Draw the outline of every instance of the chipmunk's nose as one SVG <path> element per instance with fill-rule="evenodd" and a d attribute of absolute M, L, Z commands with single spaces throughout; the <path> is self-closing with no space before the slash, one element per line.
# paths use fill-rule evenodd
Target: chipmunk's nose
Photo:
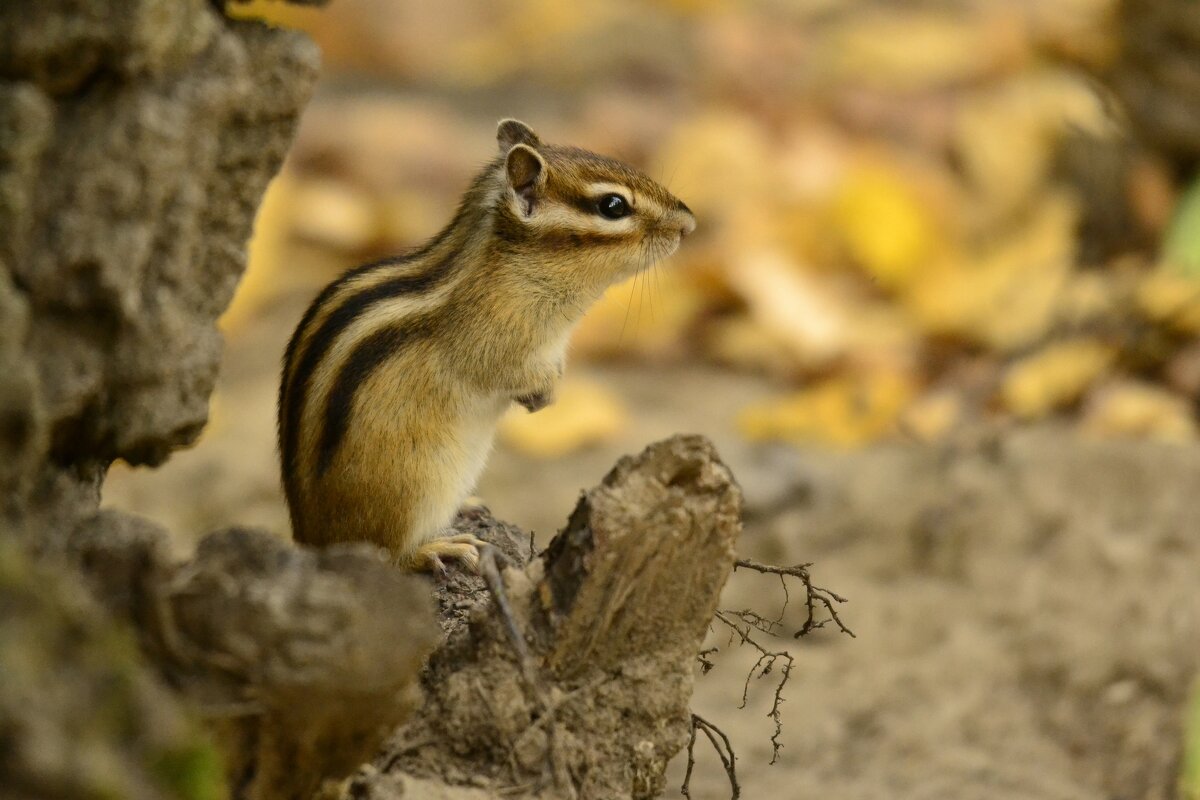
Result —
<path fill-rule="evenodd" d="M 681 238 L 690 234 L 696 229 L 696 221 L 694 215 L 685 203 L 678 201 L 676 207 L 676 214 L 679 224 Z"/>

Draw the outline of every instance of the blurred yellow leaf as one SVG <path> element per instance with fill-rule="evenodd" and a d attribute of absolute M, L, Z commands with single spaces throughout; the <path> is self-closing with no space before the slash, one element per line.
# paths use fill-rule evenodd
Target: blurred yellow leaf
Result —
<path fill-rule="evenodd" d="M 730 263 L 729 280 L 736 291 L 745 299 L 755 320 L 779 340 L 787 343 L 796 359 L 802 364 L 817 365 L 828 361 L 844 352 L 850 327 L 849 311 L 828 282 L 807 272 L 799 265 L 779 252 L 764 250 L 745 253 Z"/>
<path fill-rule="evenodd" d="M 989 210 L 998 216 L 1010 213 L 1033 194 L 1044 180 L 1053 156 L 1053 141 L 1044 134 L 1043 126 L 1032 108 L 1012 103 L 1012 98 L 1007 94 L 999 98 L 986 95 L 964 103 L 957 120 L 956 152 L 972 185 L 978 192 L 979 201 L 990 205 Z"/>
<path fill-rule="evenodd" d="M 1005 352 L 1027 345 L 1042 336 L 1053 322 L 1059 298 L 1074 265 L 1076 205 L 1068 195 L 1048 194 L 1028 215 L 1019 227 L 995 241 L 979 247 L 974 252 L 957 254 L 920 273 L 905 297 L 907 307 L 922 328 L 931 333 L 958 335 Z"/>
<path fill-rule="evenodd" d="M 1022 418 L 1038 418 L 1078 400 L 1091 385 L 1107 371 L 1116 355 L 1109 346 L 1094 340 L 1080 339 L 1054 343 L 1012 365 L 1005 376 L 1001 389 L 1001 397 L 1006 407 Z"/>
<path fill-rule="evenodd" d="M 1104 319 L 1110 319 L 1117 314 L 1124 314 L 1128 308 L 1134 276 L 1125 271 L 1110 269 L 1104 272 L 1088 271 L 1074 273 L 1064 286 L 1061 296 L 1056 305 L 1056 318 L 1069 327 L 1076 328 Z"/>
<path fill-rule="evenodd" d="M 702 249 L 696 245 L 689 245 L 681 252 L 662 265 L 662 272 L 679 272 L 688 286 L 696 290 L 704 300 L 705 305 L 709 307 L 728 307 L 737 303 L 739 298 L 728 280 L 726 261 L 719 249 L 711 246 Z"/>
<path fill-rule="evenodd" d="M 569 378 L 559 382 L 555 403 L 533 414 L 516 405 L 502 418 L 499 429 L 500 441 L 522 453 L 533 457 L 550 459 L 564 456 L 591 445 L 610 440 L 621 432 L 627 425 L 627 413 L 621 399 L 601 384 L 577 378 Z"/>
<path fill-rule="evenodd" d="M 246 20 L 260 20 L 276 26 L 304 30 L 310 30 L 319 25 L 322 17 L 322 10 L 315 6 L 305 6 L 278 0 L 229 0 L 224 6 L 226 14 L 233 19 Z"/>
<path fill-rule="evenodd" d="M 378 210 L 371 196 L 352 184 L 330 179 L 295 180 L 291 187 L 291 206 L 294 230 L 298 236 L 326 246 L 345 251 L 363 250 L 377 235 L 381 227 Z"/>
<path fill-rule="evenodd" d="M 848 363 L 869 369 L 884 369 L 889 367 L 906 371 L 915 370 L 921 347 L 919 336 L 907 318 L 891 303 L 853 298 L 853 323 L 848 336 Z"/>
<path fill-rule="evenodd" d="M 1151 320 L 1185 333 L 1200 334 L 1200 280 L 1188 277 L 1170 268 L 1160 268 L 1147 275 L 1137 289 L 1137 304 L 1142 313 Z"/>
<path fill-rule="evenodd" d="M 743 410 L 736 421 L 739 431 L 751 441 L 779 440 L 800 444 L 821 444 L 842 447 L 856 447 L 878 440 L 893 430 L 900 414 L 915 393 L 909 378 L 893 373 L 882 373 L 857 378 L 843 377 L 831 378 L 816 386 L 785 397 L 754 405 Z"/>
<path fill-rule="evenodd" d="M 1082 428 L 1087 433 L 1107 437 L 1137 436 L 1172 442 L 1187 442 L 1196 439 L 1197 426 L 1188 402 L 1182 398 L 1154 385 L 1136 381 L 1122 381 L 1099 389 L 1089 402 L 1083 417 Z"/>
<path fill-rule="evenodd" d="M 905 409 L 899 423 L 901 430 L 923 442 L 932 442 L 941 439 L 959 424 L 963 414 L 962 398 L 956 393 L 944 390 L 930 393 L 919 398 Z"/>
<path fill-rule="evenodd" d="M 827 63 L 834 79 L 850 80 L 881 89 L 910 90 L 935 87 L 979 77 L 1002 61 L 1018 57 L 1018 51 L 1029 45 L 1020 36 L 1021 19 L 1018 12 L 970 15 L 931 9 L 889 9 L 885 6 L 866 6 L 856 14 L 846 14 L 843 23 L 826 37 L 821 60 Z"/>
<path fill-rule="evenodd" d="M 976 212 L 994 220 L 1013 214 L 1021 205 L 1031 201 L 1047 180 L 1055 159 L 1062 133 L 1083 131 L 1099 138 L 1113 135 L 1114 126 L 1096 90 L 1085 79 L 1061 69 L 1046 69 L 1019 73 L 994 88 L 982 90 L 964 99 L 956 117 L 955 148 L 967 176 L 977 193 L 976 201 L 981 206 Z"/>
<path fill-rule="evenodd" d="M 885 287 L 894 287 L 909 281 L 915 271 L 925 264 L 934 244 L 935 226 L 927 210 L 908 184 L 897 175 L 880 168 L 862 168 L 850 174 L 843 185 L 835 206 L 835 223 L 853 258 Z"/>

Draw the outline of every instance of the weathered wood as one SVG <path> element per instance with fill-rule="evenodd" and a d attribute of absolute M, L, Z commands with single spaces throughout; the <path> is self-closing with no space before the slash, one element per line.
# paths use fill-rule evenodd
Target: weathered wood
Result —
<path fill-rule="evenodd" d="M 485 596 L 471 595 L 468 618 L 433 655 L 422 679 L 425 703 L 391 739 L 373 765 L 363 769 L 347 789 L 347 797 L 387 800 L 408 796 L 418 780 L 426 797 L 433 787 L 446 798 L 478 797 L 479 788 L 508 797 L 651 798 L 662 792 L 666 764 L 688 741 L 694 660 L 732 566 L 740 522 L 741 492 L 707 440 L 694 436 L 677 436 L 620 461 L 599 486 L 585 493 L 564 529 L 539 558 L 504 571 L 506 594 L 531 655 L 530 663 L 520 664 L 503 620 Z M 460 520 L 459 525 L 511 552 L 519 536 L 480 517 Z M 462 607 L 443 599 L 443 614 Z"/>

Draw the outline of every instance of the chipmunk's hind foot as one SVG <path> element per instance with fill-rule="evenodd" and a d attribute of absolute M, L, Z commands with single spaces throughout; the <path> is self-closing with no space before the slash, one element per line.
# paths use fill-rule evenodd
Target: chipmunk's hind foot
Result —
<path fill-rule="evenodd" d="M 418 572 L 430 572 L 440 576 L 445 576 L 447 572 L 445 561 L 458 561 L 465 570 L 475 574 L 479 574 L 480 549 L 488 545 L 488 543 L 471 534 L 456 534 L 446 537 L 437 537 L 426 542 L 412 552 L 398 559 L 398 565 L 407 570 Z"/>

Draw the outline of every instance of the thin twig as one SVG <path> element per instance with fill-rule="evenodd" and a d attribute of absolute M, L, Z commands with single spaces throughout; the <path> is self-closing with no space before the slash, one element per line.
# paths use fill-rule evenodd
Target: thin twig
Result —
<path fill-rule="evenodd" d="M 771 619 L 752 609 L 720 609 L 715 612 L 714 621 L 722 623 L 730 630 L 727 646 L 732 646 L 736 640 L 739 645 L 748 645 L 758 652 L 758 658 L 746 674 L 740 708 L 744 709 L 748 705 L 750 683 L 753 679 L 766 677 L 779 667 L 779 680 L 775 687 L 772 704 L 768 715 L 774 723 L 771 764 L 777 763 L 781 749 L 783 694 L 795 662 L 794 657 L 785 650 L 769 650 L 754 638 L 756 633 L 779 638 L 790 599 L 786 578 L 791 577 L 799 580 L 805 588 L 806 620 L 792 638 L 798 638 L 831 622 L 850 637 L 856 636 L 842 621 L 834 604 L 847 603 L 846 598 L 812 583 L 809 571 L 810 563 L 782 567 L 763 563 L 750 559 L 735 559 L 734 569 L 742 568 L 779 578 L 784 595 L 784 601 L 778 616 Z M 718 651 L 715 646 L 702 651 L 697 655 L 701 670 L 704 675 L 716 665 L 709 656 Z M 689 760 L 683 788 L 686 797 L 694 761 L 693 749 L 697 724 L 693 721 L 689 750 Z M 829 614 L 828 619 L 816 619 L 817 605 L 823 606 Z M 701 726 L 711 741 L 713 735 Z M 714 740 L 714 747 L 721 751 Z"/>
<path fill-rule="evenodd" d="M 844 633 L 856 639 L 855 634 L 843 623 L 834 605 L 848 602 L 847 598 L 812 583 L 808 570 L 812 563 L 799 564 L 789 567 L 782 567 L 766 564 L 750 559 L 738 558 L 734 564 L 734 569 L 745 568 L 764 574 L 772 574 L 780 576 L 781 580 L 786 576 L 795 577 L 804 585 L 806 593 L 805 601 L 807 616 L 800 629 L 792 637 L 799 638 L 816 629 L 823 627 L 831 621 Z M 817 620 L 815 614 L 816 604 L 823 605 L 829 615 L 829 620 Z M 785 584 L 785 604 L 787 599 Z"/>
<path fill-rule="evenodd" d="M 714 617 L 730 628 L 731 634 L 736 633 L 742 644 L 751 646 L 759 653 L 759 657 L 747 673 L 743 689 L 743 695 L 739 708 L 744 709 L 748 702 L 749 684 L 754 677 L 762 678 L 771 673 L 778 661 L 782 660 L 781 677 L 775 689 L 772 706 L 768 715 L 774 723 L 774 730 L 770 740 L 772 745 L 772 758 L 770 764 L 776 763 L 783 745 L 780 740 L 782 733 L 782 723 L 781 706 L 784 701 L 783 691 L 789 679 L 794 660 L 793 656 L 785 650 L 769 651 L 760 645 L 753 637 L 748 623 L 744 623 L 746 627 L 741 626 L 722 611 L 717 611 Z"/>
<path fill-rule="evenodd" d="M 529 653 L 524 637 L 511 608 L 499 569 L 498 559 L 505 557 L 494 545 L 487 545 L 479 548 L 479 570 L 493 598 L 497 610 L 504 624 L 506 633 L 514 650 L 518 657 L 523 673 L 528 671 Z"/>
<path fill-rule="evenodd" d="M 778 619 L 767 619 L 757 612 L 751 609 L 732 610 L 723 608 L 723 613 L 733 616 L 752 628 L 773 637 L 780 635 L 778 629 L 782 626 L 782 621 Z"/>
<path fill-rule="evenodd" d="M 741 788 L 736 775 L 736 757 L 728 737 L 721 729 L 692 712 L 689 742 L 687 747 L 688 757 L 684 781 L 681 787 L 681 794 L 690 800 L 690 783 L 695 762 L 694 751 L 697 730 L 703 732 L 712 745 L 722 764 L 730 784 L 731 800 L 739 800 Z"/>
<path fill-rule="evenodd" d="M 689 800 L 691 800 L 690 789 L 690 783 L 695 761 L 694 751 L 696 736 L 696 714 L 691 714 L 689 739 L 687 747 L 687 761 L 684 779 L 681 788 L 681 794 Z"/>

